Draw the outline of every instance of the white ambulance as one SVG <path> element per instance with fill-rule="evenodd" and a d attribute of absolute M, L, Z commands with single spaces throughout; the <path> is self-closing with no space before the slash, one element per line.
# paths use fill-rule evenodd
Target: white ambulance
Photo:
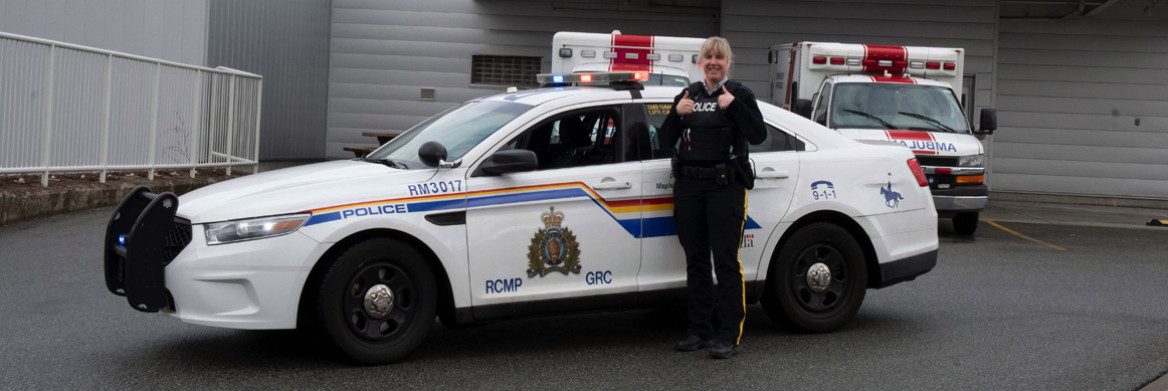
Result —
<path fill-rule="evenodd" d="M 526 90 L 473 99 L 426 120 L 361 159 L 326 162 L 271 171 L 214 184 L 178 197 L 140 187 L 127 196 L 112 215 L 103 245 L 106 286 L 140 312 L 160 312 L 188 323 L 238 329 L 319 328 L 349 356 L 367 363 L 388 363 L 406 356 L 424 341 L 436 317 L 451 326 L 538 314 L 615 309 L 685 302 L 686 265 L 674 222 L 670 151 L 650 135 L 671 109 L 678 87 L 642 87 L 631 80 L 634 73 L 580 74 L 557 75 L 573 83 L 585 77 L 609 87 L 555 87 Z M 903 147 L 859 144 L 788 111 L 760 101 L 769 137 L 750 152 L 758 177 L 749 197 L 740 252 L 747 304 L 761 301 L 768 316 L 799 331 L 826 332 L 842 327 L 855 316 L 869 288 L 881 288 L 917 277 L 935 267 L 938 253 L 937 218 L 924 173 L 911 152 Z M 676 337 L 663 336 L 663 347 Z M 610 122 L 614 130 L 599 134 Z"/>
<path fill-rule="evenodd" d="M 972 236 L 977 226 L 979 213 L 987 203 L 988 189 L 984 182 L 986 160 L 983 146 L 975 135 L 992 133 L 996 126 L 996 115 L 993 109 L 982 109 L 979 129 L 973 131 L 964 111 L 961 96 L 963 78 L 964 50 L 959 48 L 922 47 L 809 42 L 799 42 L 772 46 L 768 55 L 772 103 L 796 112 L 850 138 L 864 142 L 895 142 L 911 148 L 926 171 L 935 203 L 941 218 L 952 218 L 956 233 Z"/>
<path fill-rule="evenodd" d="M 649 72 L 648 81 L 642 81 L 642 85 L 660 85 L 684 87 L 705 77 L 697 66 L 698 52 L 705 38 L 627 35 L 615 29 L 611 34 L 572 32 L 558 32 L 553 36 L 551 74 L 563 74 L 620 71 Z"/>

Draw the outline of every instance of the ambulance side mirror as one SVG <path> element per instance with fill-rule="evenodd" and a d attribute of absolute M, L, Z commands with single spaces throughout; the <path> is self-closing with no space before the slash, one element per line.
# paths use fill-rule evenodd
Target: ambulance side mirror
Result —
<path fill-rule="evenodd" d="M 812 104 L 811 100 L 805 99 L 798 99 L 791 105 L 791 111 L 797 114 L 806 118 L 810 119 L 812 111 Z"/>
<path fill-rule="evenodd" d="M 980 134 L 991 134 L 996 130 L 997 126 L 996 110 L 992 108 L 982 108 L 980 114 L 980 122 L 977 133 Z"/>
<path fill-rule="evenodd" d="M 520 172 L 532 171 L 538 168 L 538 159 L 536 154 L 529 150 L 515 149 L 513 150 L 504 150 L 496 152 L 487 159 L 472 176 L 478 176 L 497 175 Z"/>

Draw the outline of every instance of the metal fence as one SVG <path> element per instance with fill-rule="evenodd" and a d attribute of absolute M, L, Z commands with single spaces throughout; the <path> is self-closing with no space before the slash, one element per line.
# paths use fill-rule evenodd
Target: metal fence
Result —
<path fill-rule="evenodd" d="M 42 174 L 42 184 L 48 186 L 49 172 L 100 172 L 100 180 L 104 183 L 107 171 L 148 170 L 152 180 L 156 169 L 189 169 L 193 178 L 196 168 L 225 167 L 258 165 L 262 76 L 222 67 L 213 69 L 59 42 L 0 32 L 0 174 Z"/>

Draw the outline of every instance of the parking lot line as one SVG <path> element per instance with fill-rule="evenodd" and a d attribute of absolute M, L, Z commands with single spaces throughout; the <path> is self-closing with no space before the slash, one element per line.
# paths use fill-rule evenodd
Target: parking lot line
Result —
<path fill-rule="evenodd" d="M 987 223 L 997 228 L 1014 235 L 1027 240 L 1047 246 L 1056 250 L 1062 251 L 1066 251 L 1066 249 L 1062 247 L 1039 240 L 1017 232 L 1001 225 L 993 221 L 986 220 Z"/>

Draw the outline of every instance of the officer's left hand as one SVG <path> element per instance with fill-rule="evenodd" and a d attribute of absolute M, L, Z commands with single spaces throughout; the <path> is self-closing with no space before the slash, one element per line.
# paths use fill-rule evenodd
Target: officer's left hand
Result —
<path fill-rule="evenodd" d="M 733 95 L 728 91 L 723 84 L 722 89 L 723 93 L 718 97 L 718 105 L 720 109 L 725 110 L 735 99 Z"/>

